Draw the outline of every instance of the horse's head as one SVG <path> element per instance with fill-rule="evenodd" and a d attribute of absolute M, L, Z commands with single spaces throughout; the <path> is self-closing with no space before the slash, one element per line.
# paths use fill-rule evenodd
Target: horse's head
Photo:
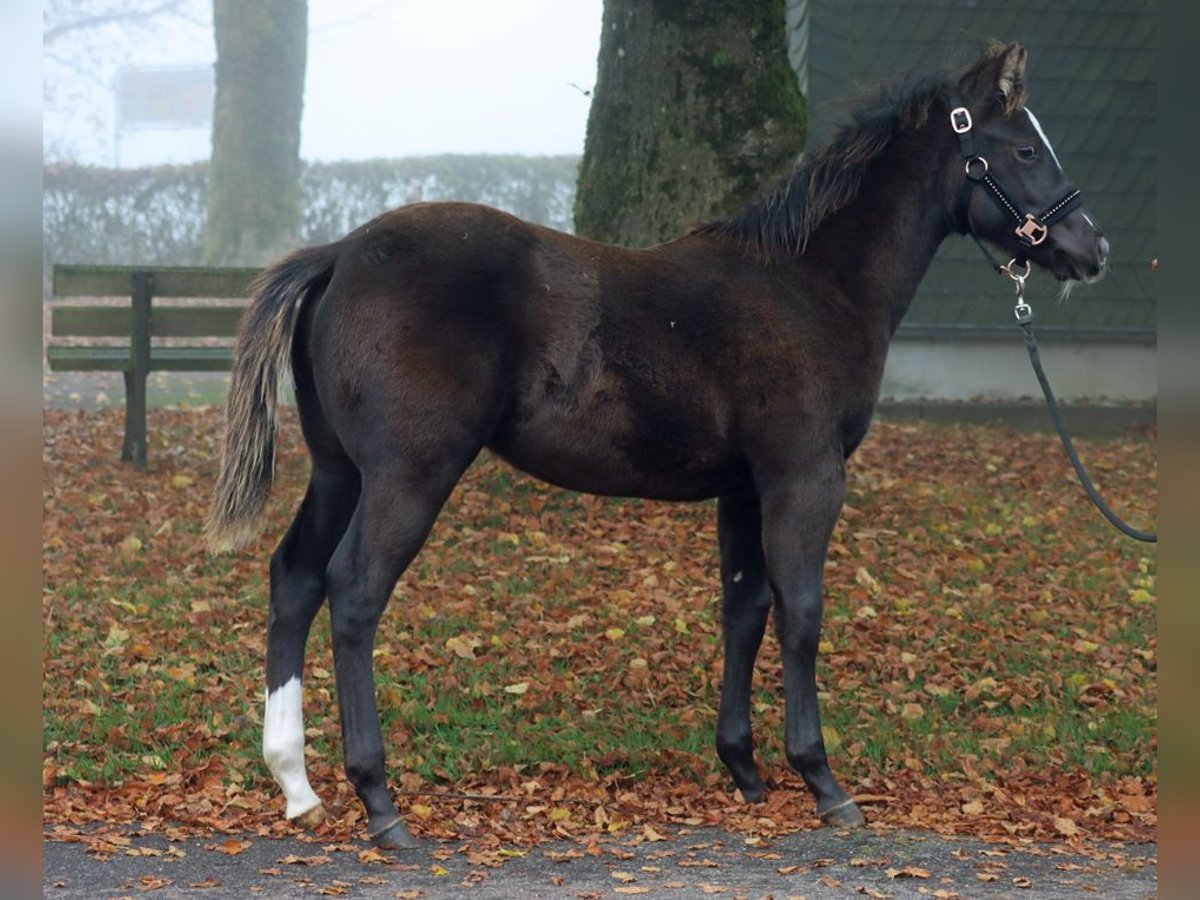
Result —
<path fill-rule="evenodd" d="M 949 126 L 957 136 L 962 158 L 956 165 L 955 181 L 970 186 L 958 190 L 957 225 L 994 244 L 1019 261 L 1028 260 L 1050 271 L 1058 280 L 1097 280 L 1106 268 L 1109 245 L 1095 221 L 1084 208 L 1076 187 L 1069 181 L 1037 118 L 1026 106 L 1025 49 L 1016 43 L 994 47 L 960 76 L 956 95 L 950 96 L 951 118 Z"/>

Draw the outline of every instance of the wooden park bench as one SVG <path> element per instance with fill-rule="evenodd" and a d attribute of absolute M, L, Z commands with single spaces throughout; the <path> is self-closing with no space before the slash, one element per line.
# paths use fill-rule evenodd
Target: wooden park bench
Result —
<path fill-rule="evenodd" d="M 157 344 L 151 341 L 158 338 L 233 338 L 245 305 L 209 307 L 162 303 L 163 298 L 247 298 L 257 269 L 235 268 L 143 267 L 85 265 L 54 265 L 52 289 L 53 297 L 129 297 L 130 305 L 54 304 L 51 313 L 51 340 L 46 353 L 51 371 L 121 371 L 125 378 L 126 412 L 122 459 L 133 462 L 138 470 L 145 470 L 147 459 L 146 399 L 148 374 L 153 371 L 227 371 L 232 367 L 232 346 Z M 64 344 L 56 338 L 124 338 L 120 343 Z"/>

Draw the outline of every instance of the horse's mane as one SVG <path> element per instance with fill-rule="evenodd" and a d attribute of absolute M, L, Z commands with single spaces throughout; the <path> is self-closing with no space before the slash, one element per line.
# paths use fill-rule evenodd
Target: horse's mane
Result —
<path fill-rule="evenodd" d="M 802 252 L 813 233 L 826 219 L 856 198 L 867 168 L 881 155 L 899 131 L 924 125 L 934 104 L 944 95 L 951 82 L 950 72 L 942 71 L 931 75 L 911 76 L 901 82 L 882 86 L 851 114 L 851 121 L 839 129 L 831 141 L 803 160 L 761 198 L 731 218 L 702 224 L 693 232 L 727 236 L 766 254 Z"/>

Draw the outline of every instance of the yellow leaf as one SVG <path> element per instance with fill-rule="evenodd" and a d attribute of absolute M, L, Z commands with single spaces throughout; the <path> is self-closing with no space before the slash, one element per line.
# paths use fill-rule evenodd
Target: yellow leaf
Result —
<path fill-rule="evenodd" d="M 623 871 L 612 871 L 610 874 L 613 879 L 623 883 L 630 883 L 636 881 L 636 877 L 631 873 Z"/>
<path fill-rule="evenodd" d="M 821 731 L 827 751 L 832 752 L 841 744 L 841 738 L 839 732 L 831 726 L 822 726 Z"/>
<path fill-rule="evenodd" d="M 180 681 L 186 683 L 191 683 L 195 681 L 196 668 L 194 663 L 184 663 L 177 666 L 172 666 L 164 669 L 164 673 L 173 680 Z"/>
<path fill-rule="evenodd" d="M 508 685 L 503 688 L 504 692 L 515 695 L 523 695 L 529 690 L 529 682 L 519 682 Z"/>
<path fill-rule="evenodd" d="M 636 619 L 636 624 L 643 627 L 647 627 L 653 625 L 657 619 L 652 615 L 646 615 Z"/>
<path fill-rule="evenodd" d="M 993 691 L 997 685 L 996 679 L 990 676 L 988 676 L 980 679 L 966 689 L 965 696 L 967 700 L 973 700 L 981 694 L 989 693 Z"/>
<path fill-rule="evenodd" d="M 834 647 L 831 641 L 825 640 L 819 641 L 818 652 L 823 655 L 829 654 L 834 651 Z"/>
<path fill-rule="evenodd" d="M 1054 820 L 1055 827 L 1058 832 L 1066 836 L 1073 836 L 1078 834 L 1078 828 L 1075 822 L 1069 818 L 1061 817 L 1056 817 Z"/>
<path fill-rule="evenodd" d="M 124 609 L 129 612 L 135 614 L 137 613 L 137 607 L 132 602 L 120 600 L 116 598 L 109 598 L 109 603 L 119 608 Z"/>
<path fill-rule="evenodd" d="M 644 839 L 649 842 L 657 842 L 664 841 L 667 839 L 657 832 L 650 825 L 644 825 L 642 835 Z"/>
<path fill-rule="evenodd" d="M 861 566 L 856 569 L 855 578 L 856 582 L 873 596 L 879 594 L 881 589 L 879 582 L 870 574 L 866 568 Z"/>
<path fill-rule="evenodd" d="M 983 803 L 979 800 L 973 800 L 961 805 L 961 809 L 964 814 L 973 816 L 981 814 L 983 811 Z"/>
<path fill-rule="evenodd" d="M 173 487 L 184 488 L 192 485 L 194 481 L 190 476 L 182 474 L 173 476 L 172 481 Z"/>
<path fill-rule="evenodd" d="M 860 619 L 873 619 L 877 617 L 877 612 L 871 605 L 865 605 L 856 610 L 856 617 Z"/>
<path fill-rule="evenodd" d="M 446 640 L 445 647 L 459 657 L 465 659 L 475 659 L 475 649 L 482 645 L 482 641 L 478 638 L 471 636 L 465 636 L 461 635 L 452 637 Z"/>
<path fill-rule="evenodd" d="M 615 641 L 620 639 L 625 636 L 625 631 L 622 629 L 613 627 L 606 630 L 605 635 L 608 639 Z"/>
<path fill-rule="evenodd" d="M 433 812 L 432 808 L 426 805 L 415 803 L 409 806 L 409 808 L 413 815 L 417 816 L 420 820 L 426 820 L 430 818 Z"/>
<path fill-rule="evenodd" d="M 548 814 L 548 817 L 551 822 L 557 822 L 567 819 L 570 815 L 570 810 L 560 807 L 552 809 Z"/>
<path fill-rule="evenodd" d="M 1152 595 L 1144 588 L 1137 588 L 1129 591 L 1129 598 L 1130 602 L 1138 605 L 1152 603 L 1154 599 Z"/>
<path fill-rule="evenodd" d="M 440 877 L 448 875 L 449 871 L 444 867 L 435 864 L 431 866 L 430 872 L 435 876 Z"/>
<path fill-rule="evenodd" d="M 123 645 L 130 638 L 130 633 L 121 627 L 119 624 L 113 623 L 104 642 L 106 655 L 111 655 L 120 651 Z"/>
<path fill-rule="evenodd" d="M 674 623 L 675 631 L 680 634 L 689 634 L 689 628 L 682 616 L 676 616 Z"/>
<path fill-rule="evenodd" d="M 130 535 L 120 542 L 119 548 L 125 555 L 131 555 L 139 551 L 143 548 L 143 542 L 136 535 Z"/>
<path fill-rule="evenodd" d="M 921 719 L 924 714 L 923 707 L 917 703 L 906 703 L 901 712 L 902 718 L 909 721 L 915 721 Z"/>
<path fill-rule="evenodd" d="M 503 848 L 498 851 L 499 856 L 506 858 L 518 858 L 526 856 L 524 851 L 510 849 L 503 849 Z"/>

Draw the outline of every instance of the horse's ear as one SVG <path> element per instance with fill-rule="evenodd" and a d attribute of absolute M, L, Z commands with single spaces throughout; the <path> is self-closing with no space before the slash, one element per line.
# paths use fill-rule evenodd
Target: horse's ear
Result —
<path fill-rule="evenodd" d="M 1027 96 L 1025 73 L 1027 50 L 1019 43 L 1002 44 L 997 42 L 992 44 L 981 58 L 967 69 L 960 82 L 960 88 L 965 95 L 979 101 L 995 96 L 1001 101 L 1005 115 L 1010 115 L 1024 107 Z"/>

